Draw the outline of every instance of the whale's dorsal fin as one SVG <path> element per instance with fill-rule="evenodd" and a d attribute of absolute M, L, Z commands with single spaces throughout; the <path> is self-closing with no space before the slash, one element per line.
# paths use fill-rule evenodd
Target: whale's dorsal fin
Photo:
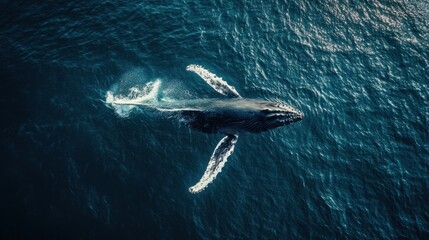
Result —
<path fill-rule="evenodd" d="M 221 140 L 216 147 L 211 157 L 206 170 L 204 174 L 198 183 L 188 189 L 192 193 L 197 193 L 203 190 L 210 183 L 216 178 L 217 174 L 221 172 L 221 170 L 227 161 L 227 159 L 233 152 L 235 145 L 237 141 L 238 137 L 237 135 L 228 135 L 221 139 Z"/>
<path fill-rule="evenodd" d="M 199 65 L 192 64 L 188 66 L 187 65 L 186 71 L 190 71 L 195 73 L 205 80 L 210 86 L 218 92 L 226 96 L 233 98 L 242 98 L 239 94 L 235 89 L 235 88 L 227 84 L 227 82 L 223 80 L 203 67 Z"/>

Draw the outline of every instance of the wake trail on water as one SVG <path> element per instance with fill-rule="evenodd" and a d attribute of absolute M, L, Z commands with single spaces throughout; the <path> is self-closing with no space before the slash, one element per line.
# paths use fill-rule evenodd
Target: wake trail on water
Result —
<path fill-rule="evenodd" d="M 128 117 L 132 111 L 137 105 L 148 106 L 155 106 L 157 101 L 158 94 L 161 83 L 160 79 L 155 81 L 149 82 L 142 86 L 134 86 L 128 89 L 128 94 L 117 94 L 116 87 L 114 87 L 106 93 L 106 98 L 105 103 L 110 105 L 120 117 Z"/>

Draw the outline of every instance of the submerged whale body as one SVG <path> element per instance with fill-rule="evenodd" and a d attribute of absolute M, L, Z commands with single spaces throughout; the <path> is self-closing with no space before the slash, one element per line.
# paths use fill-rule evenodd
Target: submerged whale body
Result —
<path fill-rule="evenodd" d="M 110 103 L 120 105 L 137 105 L 163 112 L 170 116 L 176 117 L 188 127 L 207 133 L 218 133 L 226 135 L 217 145 L 211 157 L 207 168 L 200 181 L 193 186 L 189 188 L 189 192 L 196 193 L 202 191 L 208 184 L 212 182 L 225 164 L 228 158 L 232 153 L 238 138 L 238 134 L 245 132 L 257 133 L 293 123 L 301 120 L 304 116 L 302 112 L 284 103 L 262 100 L 242 98 L 235 89 L 220 78 L 202 67 L 198 65 L 188 65 L 187 70 L 196 73 L 218 92 L 230 98 L 224 99 L 199 99 L 175 101 L 163 101 L 153 104 L 140 100 L 115 100 Z"/>
<path fill-rule="evenodd" d="M 185 124 L 191 128 L 207 133 L 212 133 L 235 134 L 246 132 L 256 133 L 282 126 L 287 125 L 300 120 L 303 118 L 303 113 L 296 109 L 287 105 L 280 103 L 261 100 L 241 98 L 235 98 L 233 99 L 205 99 L 178 101 L 171 103 L 162 103 L 157 105 L 157 110 L 174 113 L 180 118 L 184 120 Z"/>

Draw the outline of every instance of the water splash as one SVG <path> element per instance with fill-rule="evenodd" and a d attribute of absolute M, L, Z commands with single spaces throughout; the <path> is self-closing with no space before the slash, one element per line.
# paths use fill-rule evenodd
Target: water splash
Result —
<path fill-rule="evenodd" d="M 155 81 L 149 82 L 142 86 L 137 85 L 129 88 L 127 94 L 117 94 L 119 91 L 117 86 L 113 86 L 111 90 L 107 91 L 105 103 L 110 105 L 120 117 L 128 117 L 134 108 L 138 105 L 144 105 L 153 104 L 157 102 L 157 98 L 159 89 L 161 84 L 160 79 Z"/>

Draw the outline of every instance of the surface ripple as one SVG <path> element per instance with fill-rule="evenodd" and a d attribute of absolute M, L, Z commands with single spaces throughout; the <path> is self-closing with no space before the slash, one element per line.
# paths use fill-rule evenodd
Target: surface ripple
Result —
<path fill-rule="evenodd" d="M 162 3 L 158 1 L 57 1 L 31 2 L 2 0 L 2 15 L 0 19 L 1 105 L 3 112 L 1 132 L 2 155 L 0 213 L 0 235 L 2 239 L 44 238 L 213 239 L 423 239 L 429 238 L 429 134 L 428 129 L 429 103 L 429 9 L 427 0 L 393 1 L 232 1 L 220 0 L 198 1 L 177 0 Z M 212 184 L 198 195 L 189 194 L 187 188 L 200 178 L 217 143 L 224 136 L 199 133 L 147 111 L 135 109 L 125 118 L 120 117 L 104 101 L 112 86 L 125 89 L 159 79 L 162 83 L 160 91 L 162 96 L 180 99 L 219 97 L 204 81 L 186 71 L 188 64 L 199 64 L 221 77 L 244 97 L 281 100 L 303 111 L 305 115 L 303 122 L 261 134 L 244 134 L 240 136 L 233 155 Z"/>

